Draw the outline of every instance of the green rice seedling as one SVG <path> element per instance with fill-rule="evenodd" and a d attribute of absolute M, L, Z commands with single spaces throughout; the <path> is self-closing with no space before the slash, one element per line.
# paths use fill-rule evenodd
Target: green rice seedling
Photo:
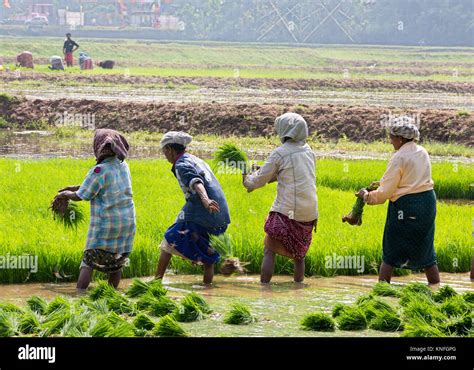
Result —
<path fill-rule="evenodd" d="M 109 296 L 106 298 L 107 302 L 107 306 L 110 310 L 115 312 L 119 314 L 127 314 L 131 316 L 135 315 L 137 310 L 135 306 L 123 296 L 122 297 L 120 294 L 116 294 L 112 296 Z"/>
<path fill-rule="evenodd" d="M 134 330 L 134 336 L 137 337 L 145 337 L 152 336 L 152 333 L 148 330 L 144 329 L 140 329 L 136 328 Z"/>
<path fill-rule="evenodd" d="M 136 306 L 139 311 L 148 310 L 152 303 L 153 302 L 157 300 L 158 299 L 148 292 L 145 294 L 140 296 L 136 303 Z"/>
<path fill-rule="evenodd" d="M 138 279 L 134 279 L 133 278 L 132 283 L 128 289 L 127 288 L 126 294 L 128 297 L 135 298 L 140 296 L 148 292 L 149 290 L 149 285 L 145 282 Z"/>
<path fill-rule="evenodd" d="M 350 331 L 357 330 L 362 330 L 367 328 L 367 320 L 363 312 L 357 307 L 351 307 L 343 310 L 337 318 L 338 326 L 340 330 L 346 330 Z"/>
<path fill-rule="evenodd" d="M 122 321 L 114 325 L 113 325 L 111 330 L 109 331 L 108 336 L 111 337 L 134 337 L 135 335 L 135 327 L 130 323 L 126 321 Z"/>
<path fill-rule="evenodd" d="M 423 294 L 429 297 L 433 296 L 433 292 L 429 286 L 420 282 L 416 282 L 405 285 L 402 289 L 402 296 L 408 294 L 412 293 L 416 293 Z"/>
<path fill-rule="evenodd" d="M 41 329 L 40 318 L 38 313 L 34 311 L 30 310 L 26 310 L 20 317 L 18 326 L 19 330 L 22 334 L 35 334 L 39 333 Z"/>
<path fill-rule="evenodd" d="M 231 309 L 224 318 L 224 322 L 227 324 L 236 325 L 247 325 L 252 323 L 256 321 L 255 317 L 252 315 L 249 307 L 239 302 L 232 303 Z"/>
<path fill-rule="evenodd" d="M 81 312 L 75 311 L 71 316 L 65 323 L 61 331 L 61 337 L 83 337 L 87 331 L 90 324 L 90 320 L 91 318 L 89 313 L 85 311 Z"/>
<path fill-rule="evenodd" d="M 400 295 L 400 291 L 392 285 L 386 282 L 382 281 L 383 282 L 378 282 L 373 288 L 372 293 L 375 295 L 380 296 L 384 296 L 399 297 Z"/>
<path fill-rule="evenodd" d="M 58 310 L 65 309 L 69 309 L 71 305 L 70 306 L 70 302 L 67 299 L 62 296 L 56 296 L 48 305 L 45 314 L 48 315 Z"/>
<path fill-rule="evenodd" d="M 147 315 L 143 313 L 139 313 L 135 318 L 133 322 L 134 326 L 138 329 L 151 330 L 154 328 L 155 324 L 148 315 Z"/>
<path fill-rule="evenodd" d="M 453 297 L 457 295 L 457 292 L 451 287 L 447 285 L 442 287 L 437 291 L 433 294 L 433 297 L 434 301 L 438 302 L 442 302 L 449 298 Z"/>
<path fill-rule="evenodd" d="M 185 296 L 183 300 L 189 300 L 195 302 L 199 307 L 203 313 L 207 314 L 212 313 L 212 310 L 208 304 L 202 296 L 194 292 L 192 292 Z"/>
<path fill-rule="evenodd" d="M 220 267 L 220 271 L 224 276 L 229 276 L 235 273 L 245 273 L 246 271 L 244 267 L 248 263 L 242 263 L 238 258 L 234 256 L 234 249 L 232 241 L 230 235 L 226 233 L 219 235 L 211 235 L 210 239 L 210 243 L 211 247 L 219 253 L 222 259 Z"/>
<path fill-rule="evenodd" d="M 214 160 L 218 166 L 228 166 L 239 170 L 243 173 L 248 173 L 248 159 L 246 153 L 239 148 L 235 144 L 226 143 L 219 147 L 216 151 L 214 155 Z"/>
<path fill-rule="evenodd" d="M 446 299 L 439 305 L 439 310 L 445 314 L 450 317 L 457 316 L 469 313 L 472 311 L 471 305 L 464 300 L 461 296 L 457 295 L 458 296 L 453 296 Z"/>
<path fill-rule="evenodd" d="M 95 314 L 103 315 L 107 314 L 111 311 L 109 311 L 108 303 L 107 299 L 103 298 L 93 301 L 87 303 L 87 308 Z"/>
<path fill-rule="evenodd" d="M 45 315 L 48 306 L 47 302 L 42 298 L 37 296 L 33 296 L 27 300 L 27 306 L 33 311 L 41 315 Z"/>
<path fill-rule="evenodd" d="M 355 225 L 359 226 L 362 225 L 362 219 L 363 211 L 365 204 L 365 203 L 361 198 L 357 197 L 356 201 L 352 208 L 351 212 L 346 216 L 344 216 L 342 220 L 343 222 L 347 222 L 351 225 Z M 364 188 L 368 191 L 372 191 L 377 189 L 379 185 L 377 184 L 372 184 Z"/>
<path fill-rule="evenodd" d="M 474 292 L 467 292 L 463 294 L 462 297 L 464 301 L 470 304 L 474 304 Z"/>
<path fill-rule="evenodd" d="M 444 337 L 448 336 L 437 326 L 426 320 L 420 316 L 414 316 L 409 320 L 404 323 L 404 329 L 401 335 L 403 337 Z"/>
<path fill-rule="evenodd" d="M 176 302 L 168 297 L 162 296 L 163 297 L 156 298 L 152 301 L 149 307 L 149 312 L 153 315 L 159 317 L 164 316 L 171 313 L 176 310 L 178 306 Z"/>
<path fill-rule="evenodd" d="M 184 330 L 174 318 L 170 315 L 166 315 L 160 319 L 158 323 L 157 322 L 153 331 L 153 334 L 160 337 L 186 337 L 188 336 Z"/>
<path fill-rule="evenodd" d="M 398 331 L 403 329 L 402 319 L 396 313 L 391 311 L 383 310 L 381 312 L 377 312 L 374 317 L 372 317 L 369 324 L 369 328 L 379 331 L 390 332 Z"/>
<path fill-rule="evenodd" d="M 90 291 L 89 296 L 92 301 L 97 300 L 101 298 L 105 298 L 109 296 L 117 294 L 117 292 L 114 287 L 113 287 L 106 281 L 99 281 L 96 287 L 95 287 Z"/>
<path fill-rule="evenodd" d="M 101 315 L 100 316 L 96 316 L 94 320 L 92 322 L 87 333 L 87 336 L 94 337 L 107 337 L 112 329 L 112 324 L 109 320 L 107 316 Z"/>
<path fill-rule="evenodd" d="M 42 329 L 43 329 L 41 335 L 48 337 L 55 334 L 59 334 L 67 321 L 72 315 L 70 311 L 67 307 L 62 307 L 48 314 L 45 318 L 43 322 Z"/>
<path fill-rule="evenodd" d="M 163 288 L 162 284 L 160 280 L 153 280 L 147 283 L 142 281 L 138 279 L 133 279 L 131 286 L 128 289 L 126 293 L 130 298 L 136 298 L 146 294 L 150 294 L 156 297 L 162 296 L 167 294 L 167 289 Z"/>
<path fill-rule="evenodd" d="M 13 313 L 22 313 L 23 311 L 23 309 L 19 307 L 12 303 L 0 303 L 0 310 Z"/>
<path fill-rule="evenodd" d="M 201 308 L 199 304 L 192 299 L 187 296 L 182 299 L 182 301 L 178 306 L 173 313 L 174 318 L 179 322 L 189 322 L 198 321 L 204 319 L 205 315 Z"/>
<path fill-rule="evenodd" d="M 468 313 L 464 315 L 450 318 L 444 322 L 441 327 L 444 332 L 448 335 L 453 336 L 467 336 L 473 327 L 472 322 L 472 317 Z"/>
<path fill-rule="evenodd" d="M 167 294 L 167 289 L 163 288 L 161 280 L 153 280 L 148 283 L 149 289 L 148 293 L 157 298 L 164 296 Z"/>
<path fill-rule="evenodd" d="M 367 320 L 370 321 L 378 315 L 385 313 L 396 314 L 395 310 L 387 303 L 377 298 L 371 298 L 373 299 L 363 301 L 357 304 L 357 305 L 364 314 Z"/>
<path fill-rule="evenodd" d="M 0 337 L 11 337 L 17 335 L 19 330 L 18 327 L 18 322 L 17 313 L 11 311 L 7 311 L 0 309 Z"/>
<path fill-rule="evenodd" d="M 302 319 L 301 324 L 303 330 L 321 331 L 326 332 L 330 332 L 335 331 L 335 322 L 333 318 L 327 314 L 320 312 L 314 313 L 307 315 Z"/>
<path fill-rule="evenodd" d="M 84 212 L 81 206 L 74 202 L 67 199 L 54 199 L 50 207 L 52 211 L 53 215 L 53 219 L 63 226 L 67 229 L 77 229 L 79 225 L 85 221 L 86 217 Z"/>
<path fill-rule="evenodd" d="M 426 294 L 426 291 L 412 292 L 408 290 L 404 291 L 402 291 L 401 297 L 399 301 L 399 304 L 404 307 L 414 300 L 421 301 L 432 304 L 434 304 L 434 302 L 432 298 L 432 294 Z M 430 292 L 431 293 L 431 289 Z"/>
<path fill-rule="evenodd" d="M 423 294 L 413 294 L 410 301 L 406 305 L 403 310 L 403 315 L 406 320 L 410 320 L 414 318 L 423 318 L 426 322 L 431 323 L 443 321 L 446 317 L 443 313 L 439 311 L 435 304 L 430 300 Z"/>
<path fill-rule="evenodd" d="M 333 307 L 332 312 L 332 317 L 335 318 L 339 316 L 345 309 L 350 308 L 350 306 L 339 303 L 338 303 Z"/>

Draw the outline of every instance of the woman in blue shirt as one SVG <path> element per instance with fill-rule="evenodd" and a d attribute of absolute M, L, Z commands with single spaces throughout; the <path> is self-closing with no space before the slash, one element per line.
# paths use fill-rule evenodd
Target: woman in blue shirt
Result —
<path fill-rule="evenodd" d="M 214 272 L 214 264 L 220 261 L 220 255 L 210 247 L 210 235 L 218 235 L 225 232 L 230 221 L 227 201 L 220 185 L 209 166 L 206 162 L 186 152 L 186 147 L 192 140 L 191 136 L 183 132 L 170 131 L 163 136 L 160 145 L 167 160 L 173 164 L 172 170 L 185 196 L 186 202 L 177 217 L 174 224 L 166 231 L 161 246 L 161 253 L 156 272 L 156 278 L 161 279 L 164 275 L 172 256 L 176 255 L 200 265 L 204 265 L 204 284 L 212 284 Z"/>

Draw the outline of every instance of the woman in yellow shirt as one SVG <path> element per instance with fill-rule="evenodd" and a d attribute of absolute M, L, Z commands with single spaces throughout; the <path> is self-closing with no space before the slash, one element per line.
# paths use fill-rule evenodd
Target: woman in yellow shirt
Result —
<path fill-rule="evenodd" d="M 434 184 L 431 175 L 431 165 L 429 156 L 426 150 L 415 143 L 419 138 L 419 131 L 412 118 L 407 116 L 400 116 L 389 126 L 391 142 L 396 152 L 391 158 L 377 190 L 369 192 L 363 188 L 356 195 L 370 205 L 382 204 L 389 199 L 389 203 L 383 239 L 383 251 L 382 262 L 379 273 L 379 280 L 390 282 L 394 267 L 416 270 L 424 269 L 429 284 L 436 284 L 440 281 L 434 248 L 434 239 L 436 208 L 436 196 L 433 188 Z"/>

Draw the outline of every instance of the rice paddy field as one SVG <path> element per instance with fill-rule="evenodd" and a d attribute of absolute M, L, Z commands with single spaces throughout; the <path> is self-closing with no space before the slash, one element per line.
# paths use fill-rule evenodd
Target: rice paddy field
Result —
<path fill-rule="evenodd" d="M 48 70 L 48 58 L 59 53 L 62 38 L 1 37 L 0 55 L 4 62 L 0 75 L 0 166 L 0 255 L 5 263 L 11 255 L 37 259 L 34 269 L 5 266 L 0 269 L 0 337 L 419 337 L 472 337 L 473 283 L 470 279 L 474 210 L 473 123 L 473 48 L 317 45 L 307 46 L 213 43 L 187 43 L 90 39 L 78 40 L 82 48 L 96 60 L 116 58 L 116 69 L 83 71 L 76 66 L 61 72 Z M 364 206 L 362 226 L 350 226 L 341 219 L 350 212 L 356 199 L 353 193 L 382 177 L 393 149 L 380 126 L 381 116 L 394 113 L 421 116 L 422 145 L 430 152 L 437 199 L 435 246 L 442 283 L 428 288 L 423 272 L 397 269 L 391 285 L 377 283 L 387 205 Z M 247 194 L 240 172 L 218 166 L 213 159 L 218 148 L 229 143 L 243 149 L 250 160 L 260 164 L 279 143 L 272 130 L 275 117 L 286 111 L 296 111 L 307 118 L 311 134 L 308 141 L 317 156 L 316 171 L 320 219 L 306 261 L 306 278 L 303 284 L 292 283 L 293 262 L 278 256 L 272 285 L 260 286 L 259 276 L 263 255 L 264 222 L 276 193 L 275 183 Z M 124 279 L 116 291 L 104 282 L 105 275 L 96 272 L 89 291 L 77 294 L 75 287 L 88 229 L 89 203 L 78 202 L 84 221 L 68 229 L 54 219 L 50 204 L 59 188 L 80 184 L 94 163 L 91 146 L 94 131 L 54 122 L 67 112 L 81 116 L 95 115 L 95 127 L 109 127 L 122 131 L 133 147 L 127 160 L 131 171 L 138 229 L 129 263 L 123 270 Z M 229 277 L 219 274 L 219 265 L 212 288 L 202 285 L 202 269 L 175 256 L 162 283 L 153 280 L 164 232 L 173 223 L 185 200 L 159 145 L 163 133 L 171 129 L 188 131 L 195 137 L 188 150 L 210 163 L 228 199 L 231 221 L 228 231 L 235 257 L 246 264 L 247 273 Z M 29 49 L 35 56 L 34 71 L 14 66 L 16 53 Z M 356 257 L 356 267 L 332 263 L 341 256 Z"/>

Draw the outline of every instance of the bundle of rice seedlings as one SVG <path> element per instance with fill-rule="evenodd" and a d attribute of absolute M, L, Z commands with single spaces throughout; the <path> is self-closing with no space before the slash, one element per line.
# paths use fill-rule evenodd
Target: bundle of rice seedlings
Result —
<path fill-rule="evenodd" d="M 248 173 L 249 168 L 248 163 L 248 159 L 246 153 L 236 146 L 237 145 L 227 143 L 220 146 L 214 155 L 214 160 L 218 166 L 228 166 L 240 170 L 245 174 Z"/>
<path fill-rule="evenodd" d="M 207 314 L 212 313 L 212 310 L 208 304 L 202 296 L 194 292 L 193 292 L 186 295 L 183 300 L 190 300 L 196 303 L 200 308 L 203 313 Z"/>
<path fill-rule="evenodd" d="M 392 332 L 396 331 L 403 330 L 403 326 L 402 321 L 396 312 L 384 310 L 376 313 L 374 317 L 372 317 L 370 321 L 369 328 L 374 330 L 388 332 Z"/>
<path fill-rule="evenodd" d="M 442 287 L 432 295 L 435 302 L 442 302 L 451 297 L 457 296 L 457 292 L 451 287 L 447 285 Z"/>
<path fill-rule="evenodd" d="M 453 296 L 448 298 L 441 303 L 439 307 L 439 310 L 444 313 L 449 317 L 462 315 L 471 312 L 472 308 L 469 303 L 466 302 L 461 296 L 457 295 L 458 296 Z"/>
<path fill-rule="evenodd" d="M 148 293 L 153 296 L 158 297 L 163 296 L 167 294 L 167 290 L 162 286 L 161 280 L 153 280 L 149 282 L 144 282 L 138 279 L 133 279 L 131 286 L 128 288 L 126 293 L 128 297 L 134 298 L 139 297 Z"/>
<path fill-rule="evenodd" d="M 114 294 L 116 295 L 106 297 L 107 305 L 110 311 L 117 312 L 115 313 L 122 314 L 127 314 L 131 316 L 135 315 L 137 313 L 136 311 L 136 307 L 123 296 L 119 294 Z"/>
<path fill-rule="evenodd" d="M 249 307 L 239 302 L 232 303 L 231 309 L 224 318 L 224 322 L 227 324 L 236 325 L 247 325 L 252 323 L 256 321 L 255 317 L 252 315 Z"/>
<path fill-rule="evenodd" d="M 355 225 L 359 226 L 362 225 L 362 217 L 363 211 L 365 204 L 363 200 L 357 197 L 355 204 L 354 204 L 350 213 L 342 218 L 342 222 L 347 222 L 351 225 Z M 368 191 L 372 191 L 377 189 L 378 185 L 373 184 L 375 185 L 370 185 L 365 189 Z"/>
<path fill-rule="evenodd" d="M 401 297 L 398 303 L 402 306 L 406 306 L 411 302 L 415 300 L 416 301 L 420 301 L 431 304 L 434 304 L 434 302 L 431 295 L 426 294 L 426 292 L 418 292 L 402 291 Z"/>
<path fill-rule="evenodd" d="M 38 313 L 34 311 L 30 310 L 26 310 L 21 316 L 19 320 L 18 326 L 19 330 L 22 334 L 35 334 L 39 333 L 41 329 L 40 318 Z"/>
<path fill-rule="evenodd" d="M 148 292 L 149 288 L 149 285 L 145 282 L 136 278 L 132 280 L 132 284 L 129 287 L 126 292 L 127 297 L 135 298 L 140 296 Z"/>
<path fill-rule="evenodd" d="M 395 314 L 396 316 L 396 311 L 388 303 L 376 298 L 371 299 L 363 301 L 358 304 L 358 306 L 365 316 L 368 321 L 372 320 L 374 318 L 378 315 L 385 313 Z"/>
<path fill-rule="evenodd" d="M 43 316 L 46 312 L 48 304 L 47 303 L 43 298 L 37 296 L 33 296 L 27 300 L 27 306 L 33 311 Z"/>
<path fill-rule="evenodd" d="M 186 337 L 188 336 L 184 330 L 174 318 L 170 315 L 165 315 L 167 316 L 162 317 L 153 330 L 153 334 L 160 337 Z"/>
<path fill-rule="evenodd" d="M 333 318 L 327 314 L 320 312 L 316 313 L 313 313 L 306 316 L 302 319 L 301 324 L 303 330 L 321 331 L 326 332 L 330 332 L 335 331 L 335 322 Z"/>
<path fill-rule="evenodd" d="M 64 198 L 60 199 L 56 198 L 51 202 L 50 208 L 53 214 L 53 219 L 64 226 L 67 229 L 77 229 L 78 226 L 85 221 L 86 218 L 81 206 L 74 202 Z"/>
<path fill-rule="evenodd" d="M 340 312 L 340 314 L 337 319 L 338 326 L 340 330 L 345 330 L 349 331 L 358 330 L 362 330 L 367 328 L 367 320 L 365 316 L 361 310 L 357 307 L 348 307 Z"/>
<path fill-rule="evenodd" d="M 23 311 L 23 309 L 19 307 L 12 303 L 0 303 L 0 310 L 13 313 L 22 313 Z"/>
<path fill-rule="evenodd" d="M 403 337 L 445 337 L 447 336 L 437 325 L 433 325 L 422 317 L 418 316 L 414 316 L 409 320 L 404 323 L 404 329 L 401 335 Z"/>
<path fill-rule="evenodd" d="M 107 303 L 107 299 L 103 298 L 87 303 L 87 307 L 89 311 L 91 311 L 96 314 L 103 315 L 109 313 L 109 308 Z"/>
<path fill-rule="evenodd" d="M 122 321 L 112 326 L 112 329 L 108 332 L 108 337 L 134 337 L 135 335 L 135 327 L 130 323 L 126 321 Z"/>
<path fill-rule="evenodd" d="M 433 293 L 433 292 L 429 286 L 420 282 L 415 282 L 405 285 L 402 289 L 402 296 L 407 294 L 411 294 L 416 293 L 423 294 L 429 297 L 432 297 Z"/>
<path fill-rule="evenodd" d="M 133 322 L 134 326 L 139 329 L 150 330 L 154 329 L 155 324 L 151 319 L 150 317 L 143 313 L 139 313 L 135 318 Z"/>
<path fill-rule="evenodd" d="M 441 329 L 447 334 L 451 336 L 467 336 L 473 327 L 472 323 L 472 319 L 471 315 L 466 314 L 461 316 L 451 318 L 445 321 L 441 327 Z"/>
<path fill-rule="evenodd" d="M 19 331 L 17 313 L 0 309 L 0 337 L 11 337 L 17 335 Z"/>
<path fill-rule="evenodd" d="M 151 314 L 158 317 L 164 316 L 171 313 L 176 310 L 178 306 L 176 302 L 168 297 L 163 296 L 158 298 L 157 298 L 152 301 L 151 302 L 148 309 L 150 313 Z"/>
<path fill-rule="evenodd" d="M 425 295 L 421 294 L 415 294 L 411 296 L 412 298 L 406 305 L 403 310 L 403 315 L 406 320 L 410 320 L 416 318 L 422 318 L 429 323 L 440 322 L 444 320 L 446 316 L 438 310 L 435 304 L 431 300 L 427 299 Z"/>
<path fill-rule="evenodd" d="M 99 281 L 96 287 L 95 287 L 90 291 L 89 296 L 93 301 L 97 300 L 101 298 L 105 298 L 109 296 L 117 294 L 117 292 L 114 287 L 109 284 L 108 282 L 104 281 Z"/>
<path fill-rule="evenodd" d="M 220 272 L 225 276 L 229 276 L 236 273 L 240 273 L 241 274 L 246 272 L 245 267 L 246 263 L 241 263 L 239 259 L 233 255 L 234 251 L 233 248 L 233 244 L 231 238 L 229 234 L 222 234 L 220 235 L 211 235 L 210 242 L 210 246 L 220 254 L 221 256 Z"/>
<path fill-rule="evenodd" d="M 61 337 L 83 337 L 87 331 L 90 324 L 90 315 L 86 312 L 74 312 L 69 319 L 65 322 L 63 327 L 61 331 Z"/>
<path fill-rule="evenodd" d="M 392 285 L 386 282 L 382 281 L 383 282 L 379 282 L 374 286 L 372 291 L 374 295 L 381 296 L 401 297 L 400 296 L 401 294 L 399 290 Z"/>
<path fill-rule="evenodd" d="M 147 293 L 145 294 L 140 296 L 136 303 L 136 306 L 139 311 L 148 310 L 152 303 L 158 299 L 149 293 Z"/>
<path fill-rule="evenodd" d="M 204 319 L 205 315 L 200 306 L 195 301 L 188 297 L 184 297 L 179 306 L 177 307 L 173 313 L 173 317 L 179 322 L 189 322 L 198 321 Z"/>
<path fill-rule="evenodd" d="M 143 337 L 152 336 L 151 332 L 150 331 L 145 329 L 141 329 L 135 328 L 134 332 L 134 336 L 137 337 Z"/>
<path fill-rule="evenodd" d="M 56 310 L 48 314 L 45 318 L 42 326 L 43 330 L 41 336 L 50 336 L 54 334 L 59 334 L 67 321 L 72 315 L 69 309 L 65 307 Z"/>
<path fill-rule="evenodd" d="M 467 303 L 474 304 L 474 292 L 467 292 L 462 295 L 463 300 L 467 302 Z"/>
<path fill-rule="evenodd" d="M 93 322 L 91 324 L 87 333 L 88 336 L 93 337 L 107 337 L 112 329 L 112 324 L 107 317 L 108 316 L 97 316 Z"/>
<path fill-rule="evenodd" d="M 350 306 L 346 305 L 339 303 L 338 303 L 333 307 L 332 312 L 332 317 L 335 318 L 339 316 L 345 309 L 350 308 L 348 307 Z"/>
<path fill-rule="evenodd" d="M 45 312 L 46 316 L 58 310 L 65 309 L 69 309 L 70 307 L 70 303 L 67 299 L 62 296 L 57 296 L 49 303 Z"/>

